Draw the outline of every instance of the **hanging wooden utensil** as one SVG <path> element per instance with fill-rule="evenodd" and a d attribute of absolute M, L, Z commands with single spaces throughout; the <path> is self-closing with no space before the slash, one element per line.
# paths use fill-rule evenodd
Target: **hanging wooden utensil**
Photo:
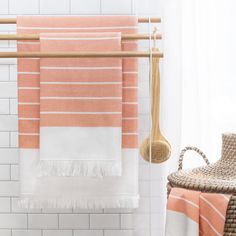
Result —
<path fill-rule="evenodd" d="M 159 58 L 155 57 L 155 59 L 153 56 L 152 61 L 152 89 L 151 106 L 152 124 L 152 128 L 150 137 L 146 138 L 142 144 L 140 148 L 140 153 L 144 160 L 149 161 L 153 163 L 161 163 L 165 161 L 170 157 L 171 151 L 171 147 L 169 143 L 165 137 L 162 134 L 160 130 L 160 81 L 159 62 Z M 159 50 L 155 48 L 154 47 L 153 52 L 157 52 Z M 151 152 L 150 154 L 150 150 L 151 148 Z"/>

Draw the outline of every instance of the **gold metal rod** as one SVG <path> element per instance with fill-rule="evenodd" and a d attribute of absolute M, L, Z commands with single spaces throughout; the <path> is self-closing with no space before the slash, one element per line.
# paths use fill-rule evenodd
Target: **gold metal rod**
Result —
<path fill-rule="evenodd" d="M 150 20 L 150 22 L 153 23 L 159 23 L 161 22 L 161 18 L 157 18 L 153 17 L 151 18 L 145 17 L 143 18 L 138 18 L 138 22 L 141 23 L 149 23 L 149 18 Z M 0 20 L 0 24 L 16 24 L 16 18 L 1 18 Z"/>
<path fill-rule="evenodd" d="M 94 51 L 88 52 L 87 51 L 73 52 L 69 51 L 69 52 L 60 52 L 55 51 L 57 52 L 0 52 L 0 58 L 101 58 L 99 57 L 104 58 L 125 57 L 150 57 L 150 52 L 148 51 L 134 51 L 136 52 L 131 51 L 115 52 L 111 51 L 107 52 L 98 52 Z M 163 57 L 163 54 L 159 52 L 153 52 L 152 55 L 154 57 Z"/>
<path fill-rule="evenodd" d="M 0 40 L 39 40 L 40 38 L 41 37 L 37 34 L 11 34 L 1 35 L 0 33 Z M 150 36 L 147 34 L 126 34 L 122 35 L 122 40 L 149 40 Z M 151 39 L 155 39 L 153 38 L 156 37 L 156 39 L 162 39 L 162 37 L 159 33 L 157 36 L 151 35 Z"/>

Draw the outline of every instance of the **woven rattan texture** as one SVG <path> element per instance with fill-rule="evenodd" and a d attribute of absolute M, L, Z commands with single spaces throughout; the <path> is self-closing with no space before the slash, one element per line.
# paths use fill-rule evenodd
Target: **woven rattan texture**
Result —
<path fill-rule="evenodd" d="M 236 236 L 236 134 L 223 134 L 222 139 L 222 150 L 221 159 L 215 163 L 210 165 L 208 160 L 203 152 L 196 148 L 192 147 L 188 147 L 184 149 L 181 153 L 179 161 L 179 171 L 173 173 L 168 176 L 168 180 L 169 182 L 167 186 L 168 195 L 172 187 L 177 187 L 199 191 L 217 193 L 232 194 L 228 207 L 227 212 L 225 226 L 225 236 L 231 235 L 232 236 Z M 187 150 L 191 150 L 196 151 L 203 157 L 207 164 L 207 166 L 200 167 L 189 170 L 182 170 L 183 162 L 184 155 Z"/>

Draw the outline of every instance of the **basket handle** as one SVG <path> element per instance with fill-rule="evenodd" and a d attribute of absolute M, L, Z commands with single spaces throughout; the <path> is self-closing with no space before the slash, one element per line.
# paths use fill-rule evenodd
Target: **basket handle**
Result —
<path fill-rule="evenodd" d="M 201 155 L 204 160 L 208 166 L 210 163 L 208 159 L 204 153 L 199 149 L 195 147 L 191 146 L 188 146 L 186 147 L 181 151 L 179 159 L 179 165 L 178 170 L 182 170 L 183 166 L 183 159 L 186 152 L 190 150 L 195 151 L 200 155 Z"/>

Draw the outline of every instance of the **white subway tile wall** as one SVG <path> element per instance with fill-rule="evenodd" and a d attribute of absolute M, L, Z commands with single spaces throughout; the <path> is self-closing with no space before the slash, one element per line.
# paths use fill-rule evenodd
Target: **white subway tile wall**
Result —
<path fill-rule="evenodd" d="M 140 207 L 136 210 L 129 209 L 121 210 L 114 209 L 94 210 L 68 209 L 38 209 L 28 210 L 19 208 L 17 201 L 19 194 L 18 143 L 17 132 L 17 86 L 16 82 L 17 78 L 16 72 L 17 68 L 17 64 L 15 59 L 0 59 L 0 236 L 150 236 L 163 236 L 164 228 L 165 188 L 165 179 L 162 165 L 154 166 L 150 166 L 140 158 L 139 176 L 140 196 Z M 79 14 L 83 15 L 100 14 L 113 14 L 120 15 L 136 13 L 141 16 L 146 16 L 150 15 L 161 16 L 160 0 L 0 0 L 0 17 L 13 17 L 17 15 L 32 15 L 36 14 L 47 15 L 58 15 Z M 149 110 L 148 59 L 140 59 L 139 88 L 139 130 L 140 142 L 148 135 L 149 127 Z M 15 51 L 16 43 L 7 41 L 0 41 L 0 51 Z M 15 25 L 0 25 L 0 34 L 11 34 L 15 32 Z M 140 25 L 140 33 L 148 32 L 148 25 Z M 148 42 L 140 42 L 140 50 L 148 49 Z M 148 214 L 151 209 L 151 218 Z"/>

